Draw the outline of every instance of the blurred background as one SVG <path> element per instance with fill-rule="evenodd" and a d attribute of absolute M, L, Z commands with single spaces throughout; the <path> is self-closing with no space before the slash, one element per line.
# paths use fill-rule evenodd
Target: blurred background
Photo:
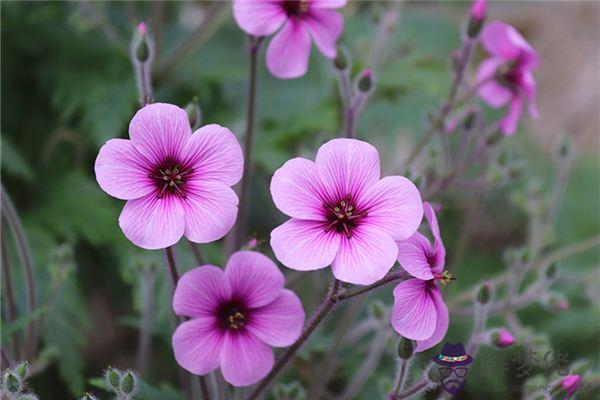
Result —
<path fill-rule="evenodd" d="M 158 47 L 154 71 L 154 99 L 184 106 L 198 96 L 205 124 L 215 122 L 231 128 L 240 138 L 245 122 L 246 38 L 233 21 L 230 2 L 2 2 L 1 154 L 2 184 L 20 218 L 32 251 L 36 299 L 32 313 L 26 291 L 26 280 L 14 237 L 2 226 L 3 284 L 10 273 L 17 310 L 7 324 L 6 287 L 2 288 L 2 347 L 12 349 L 13 337 L 22 343 L 28 324 L 34 320 L 40 337 L 30 354 L 33 374 L 29 386 L 44 399 L 78 398 L 88 389 L 105 396 L 98 379 L 106 367 L 135 368 L 144 378 L 143 399 L 183 399 L 170 341 L 173 328 L 169 289 L 161 252 L 142 251 L 126 240 L 116 223 L 123 203 L 102 192 L 94 179 L 93 164 L 100 146 L 111 137 L 127 137 L 127 124 L 139 106 L 128 47 L 138 22 L 146 21 Z M 523 245 L 528 234 L 526 198 L 534 186 L 544 197 L 554 186 L 559 138 L 567 134 L 573 151 L 564 198 L 553 229 L 545 239 L 552 250 L 598 236 L 600 220 L 600 2 L 495 2 L 488 5 L 488 20 L 500 19 L 514 25 L 540 53 L 541 66 L 534 74 L 538 83 L 540 120 L 523 119 L 518 134 L 502 143 L 502 156 L 519 167 L 519 175 L 499 186 L 476 192 L 452 189 L 432 200 L 444 205 L 440 220 L 450 266 L 458 280 L 443 290 L 447 301 L 467 296 L 474 284 L 506 270 L 506 250 Z M 358 136 L 379 148 L 385 175 L 397 170 L 427 126 L 427 115 L 441 104 L 451 82 L 451 55 L 458 47 L 470 2 L 356 2 L 343 9 L 346 25 L 340 43 L 346 46 L 352 59 L 352 72 L 372 66 L 378 84 L 358 124 Z M 341 106 L 332 66 L 313 50 L 308 75 L 296 80 L 277 80 L 266 71 L 263 50 L 259 63 L 255 169 L 251 189 L 250 234 L 260 241 L 260 250 L 272 256 L 268 243 L 269 231 L 286 219 L 272 204 L 268 188 L 273 171 L 296 154 L 312 158 L 321 143 L 340 134 Z M 598 247 L 559 261 L 562 279 L 554 286 L 570 303 L 569 311 L 559 312 L 535 303 L 518 312 L 522 322 L 536 335 L 540 361 L 548 348 L 568 355 L 568 363 L 585 362 L 584 371 L 598 373 L 600 348 Z M 376 298 L 391 307 L 391 285 L 372 296 L 341 307 L 307 345 L 279 381 L 309 385 L 315 366 L 330 361 L 332 370 L 322 398 L 336 398 L 353 380 L 373 341 L 383 341 L 382 354 L 356 398 L 379 398 L 394 375 L 395 336 L 366 335 L 351 346 L 339 346 L 332 361 L 327 358 L 338 324 L 358 325 L 373 318 L 372 303 Z M 510 363 L 525 350 L 518 346 L 508 350 L 482 349 L 460 398 L 508 399 L 505 388 L 521 393 L 528 380 L 544 374 L 544 364 L 537 364 L 527 376 L 518 377 Z M 300 276 L 283 267 L 289 285 L 299 292 L 309 314 L 327 286 L 329 269 Z M 466 342 L 472 325 L 471 318 L 452 314 L 447 340 Z M 192 250 L 184 240 L 176 251 L 182 271 L 197 266 Z M 200 246 L 207 262 L 224 266 L 219 243 Z M 151 331 L 149 353 L 140 350 L 140 330 Z M 579 398 L 598 398 L 598 384 L 581 392 Z M 498 118 L 503 112 L 483 107 L 489 119 Z M 504 321 L 496 316 L 489 325 L 503 327 Z M 417 361 L 424 365 L 438 346 Z M 477 49 L 475 63 L 485 56 Z"/>

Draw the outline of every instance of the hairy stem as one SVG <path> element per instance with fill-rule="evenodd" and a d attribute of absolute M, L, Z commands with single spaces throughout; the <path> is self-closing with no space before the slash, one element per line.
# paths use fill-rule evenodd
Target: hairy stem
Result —
<path fill-rule="evenodd" d="M 2 278 L 3 287 L 6 298 L 6 322 L 9 326 L 15 319 L 17 314 L 17 309 L 14 296 L 13 281 L 11 275 L 10 255 L 9 253 L 5 235 L 0 236 L 1 246 Z M 19 338 L 16 332 L 12 334 L 12 353 L 17 359 L 20 358 Z"/>
<path fill-rule="evenodd" d="M 428 378 L 423 378 L 408 388 L 400 392 L 393 397 L 394 400 L 399 400 L 409 398 L 411 398 L 427 388 L 429 384 Z"/>
<path fill-rule="evenodd" d="M 322 302 L 315 311 L 308 322 L 305 326 L 300 336 L 286 351 L 277 361 L 271 371 L 259 384 L 249 396 L 248 400 L 256 399 L 263 391 L 267 389 L 277 375 L 279 375 L 286 365 L 333 308 L 337 301 L 337 295 L 342 284 L 334 278 L 332 281 L 327 294 Z"/>
<path fill-rule="evenodd" d="M 409 360 L 402 358 L 398 358 L 398 373 L 396 381 L 396 385 L 393 393 L 391 398 L 396 398 L 404 387 L 408 368 L 409 364 Z"/>

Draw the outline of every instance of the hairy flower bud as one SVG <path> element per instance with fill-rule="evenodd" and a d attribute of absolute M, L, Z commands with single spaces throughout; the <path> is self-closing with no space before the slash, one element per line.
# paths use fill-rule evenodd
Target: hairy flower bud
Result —
<path fill-rule="evenodd" d="M 500 330 L 493 332 L 491 336 L 491 340 L 493 344 L 500 348 L 504 348 L 512 346 L 515 342 L 515 338 L 508 330 L 504 329 L 500 329 Z"/>
<path fill-rule="evenodd" d="M 108 368 L 105 372 L 105 380 L 106 382 L 113 390 L 118 391 L 120 386 L 121 376 L 121 375 L 120 371 L 112 367 L 108 367 Z"/>
<path fill-rule="evenodd" d="M 562 135 L 562 136 L 559 142 L 558 151 L 558 155 L 561 157 L 565 158 L 569 156 L 571 151 L 571 146 L 570 139 L 568 135 Z"/>
<path fill-rule="evenodd" d="M 439 384 L 442 380 L 442 377 L 439 372 L 437 364 L 433 363 L 431 363 L 431 365 L 428 370 L 427 373 L 427 377 L 430 382 L 435 384 Z"/>
<path fill-rule="evenodd" d="M 493 296 L 493 287 L 488 282 L 484 282 L 478 291 L 476 297 L 477 302 L 483 305 L 484 305 L 489 303 Z"/>
<path fill-rule="evenodd" d="M 570 307 L 569 302 L 565 296 L 560 293 L 551 293 L 548 298 L 547 302 L 547 306 L 552 310 L 557 311 L 567 311 Z"/>
<path fill-rule="evenodd" d="M 18 376 L 21 380 L 23 380 L 29 376 L 29 363 L 26 361 L 24 361 L 15 368 L 15 371 Z"/>
<path fill-rule="evenodd" d="M 467 30 L 468 37 L 474 38 L 478 36 L 484 23 L 486 17 L 486 13 L 487 9 L 486 0 L 475 0 L 471 8 L 470 13 L 470 17 Z"/>
<path fill-rule="evenodd" d="M 3 381 L 3 385 L 6 390 L 11 393 L 19 393 L 22 389 L 22 383 L 18 376 L 10 370 L 5 373 Z"/>
<path fill-rule="evenodd" d="M 336 56 L 334 60 L 334 64 L 337 69 L 341 71 L 345 71 L 348 67 L 348 58 L 346 50 L 342 47 L 340 45 L 337 49 Z"/>
<path fill-rule="evenodd" d="M 398 341 L 397 352 L 398 356 L 403 359 L 406 360 L 412 357 L 414 353 L 415 346 L 415 342 L 412 340 L 401 336 L 399 342 Z"/>
<path fill-rule="evenodd" d="M 557 276 L 558 272 L 558 265 L 555 263 L 553 263 L 549 265 L 545 271 L 545 276 L 549 279 L 553 279 Z"/>
<path fill-rule="evenodd" d="M 122 392 L 127 395 L 130 395 L 136 392 L 137 386 L 137 376 L 131 371 L 129 370 L 123 374 L 120 384 L 120 388 Z"/>
<path fill-rule="evenodd" d="M 83 395 L 80 400 L 98 400 L 98 398 L 94 395 L 93 394 L 88 392 Z"/>
<path fill-rule="evenodd" d="M 136 49 L 136 54 L 137 60 L 143 63 L 149 59 L 150 52 L 149 47 L 147 41 L 147 35 L 148 33 L 146 24 L 142 21 L 138 26 L 138 33 L 141 39 Z"/>
<path fill-rule="evenodd" d="M 194 97 L 192 101 L 185 106 L 185 110 L 187 113 L 190 124 L 193 130 L 199 128 L 201 124 L 201 109 L 199 103 L 199 97 Z"/>
<path fill-rule="evenodd" d="M 477 114 L 476 110 L 472 109 L 466 114 L 466 115 L 463 121 L 463 125 L 466 130 L 470 130 L 473 126 L 474 123 L 476 119 Z"/>
<path fill-rule="evenodd" d="M 357 85 L 359 90 L 364 93 L 368 92 L 371 90 L 373 82 L 373 74 L 372 70 L 369 68 L 361 72 L 358 78 L 358 83 Z"/>

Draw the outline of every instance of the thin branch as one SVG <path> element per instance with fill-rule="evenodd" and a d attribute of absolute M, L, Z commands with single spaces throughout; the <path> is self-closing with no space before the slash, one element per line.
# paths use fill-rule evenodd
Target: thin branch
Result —
<path fill-rule="evenodd" d="M 400 279 L 404 280 L 410 277 L 405 271 L 398 271 L 396 272 L 390 273 L 380 280 L 370 285 L 358 287 L 354 289 L 343 291 L 338 297 L 338 301 L 343 301 L 351 298 L 357 296 L 361 295 L 381 286 L 392 282 Z"/>
<path fill-rule="evenodd" d="M 17 315 L 17 309 L 14 295 L 13 284 L 9 250 L 7 244 L 5 235 L 0 235 L 1 247 L 2 275 L 3 286 L 6 297 L 6 320 L 7 324 L 13 323 Z M 19 355 L 20 350 L 19 347 L 19 338 L 15 331 L 12 335 L 13 354 L 16 358 L 20 358 Z"/>

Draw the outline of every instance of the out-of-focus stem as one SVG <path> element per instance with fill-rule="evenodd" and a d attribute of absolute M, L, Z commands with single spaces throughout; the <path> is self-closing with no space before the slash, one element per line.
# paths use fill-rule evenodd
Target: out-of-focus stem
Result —
<path fill-rule="evenodd" d="M 11 275 L 12 274 L 10 262 L 10 255 L 8 251 L 8 246 L 6 242 L 6 236 L 2 234 L 0 238 L 1 244 L 2 277 L 4 291 L 6 298 L 6 321 L 8 325 L 15 320 L 17 313 L 16 303 L 14 297 L 13 283 Z M 17 358 L 20 358 L 20 352 L 18 336 L 15 331 L 12 335 L 12 342 L 13 350 L 12 354 Z"/>
<path fill-rule="evenodd" d="M 487 322 L 488 310 L 488 304 L 482 304 L 475 302 L 474 306 L 475 312 L 474 327 L 469 340 L 467 347 L 467 354 L 468 354 L 474 357 L 481 341 L 481 337 L 484 331 Z"/>
<path fill-rule="evenodd" d="M 394 396 L 394 400 L 399 400 L 409 398 L 411 398 L 427 388 L 429 384 L 428 378 L 423 378 L 408 388 L 402 391 Z"/>
<path fill-rule="evenodd" d="M 188 242 L 190 249 L 193 254 L 197 264 L 199 265 L 203 265 L 204 263 L 204 259 L 201 248 L 198 244 L 188 240 Z"/>
<path fill-rule="evenodd" d="M 142 306 L 139 332 L 139 338 L 136 359 L 136 369 L 142 376 L 145 373 L 151 351 L 151 335 L 153 319 L 153 313 L 155 302 L 154 290 L 155 280 L 155 274 L 154 270 L 144 270 L 140 277 Z"/>
<path fill-rule="evenodd" d="M 246 230 L 247 216 L 249 205 L 249 191 L 253 165 L 252 152 L 255 128 L 257 67 L 257 56 L 264 37 L 259 37 L 249 36 L 249 43 L 248 56 L 249 68 L 246 117 L 246 127 L 244 139 L 244 165 L 240 191 L 240 196 L 239 211 L 236 224 L 233 229 L 228 240 L 228 253 L 231 253 L 239 248 Z"/>
<path fill-rule="evenodd" d="M 273 380 L 283 369 L 300 348 L 333 308 L 337 301 L 337 295 L 341 286 L 340 282 L 334 278 L 331 283 L 327 294 L 322 302 L 312 315 L 309 321 L 305 326 L 300 336 L 286 351 L 277 361 L 269 374 L 264 378 L 250 395 L 247 400 L 252 400 L 258 398 L 263 391 L 267 389 Z"/>
<path fill-rule="evenodd" d="M 563 196 L 567 183 L 571 165 L 571 161 L 570 157 L 561 157 L 557 168 L 555 181 L 551 198 L 545 217 L 544 222 L 546 225 L 550 225 L 555 221 L 559 211 Z"/>
<path fill-rule="evenodd" d="M 14 238 L 20 259 L 25 281 L 25 285 L 28 311 L 31 313 L 35 310 L 36 304 L 36 288 L 34 276 L 34 272 L 35 268 L 31 251 L 26 235 L 15 208 L 10 198 L 3 185 L 1 187 L 1 198 L 2 210 Z M 28 325 L 24 355 L 26 359 L 33 354 L 37 340 L 37 321 L 31 321 Z"/>
<path fill-rule="evenodd" d="M 11 367 L 13 363 L 11 358 L 10 358 L 6 352 L 4 347 L 0 347 L 0 349 L 2 364 L 0 367 L 0 370 L 4 371 L 3 370 Z"/>
<path fill-rule="evenodd" d="M 402 358 L 398 358 L 398 376 L 397 376 L 395 389 L 392 396 L 394 398 L 396 398 L 403 388 L 405 383 L 409 360 Z"/>

